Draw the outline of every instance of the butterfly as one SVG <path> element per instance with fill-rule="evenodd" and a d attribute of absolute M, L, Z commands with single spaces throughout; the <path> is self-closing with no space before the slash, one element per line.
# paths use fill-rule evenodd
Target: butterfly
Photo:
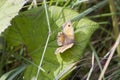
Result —
<path fill-rule="evenodd" d="M 72 25 L 71 21 L 67 21 L 69 22 L 64 23 L 62 27 L 62 32 L 58 32 L 57 39 L 57 43 L 59 47 L 56 49 L 55 54 L 62 53 L 73 46 L 74 44 L 74 29 Z"/>

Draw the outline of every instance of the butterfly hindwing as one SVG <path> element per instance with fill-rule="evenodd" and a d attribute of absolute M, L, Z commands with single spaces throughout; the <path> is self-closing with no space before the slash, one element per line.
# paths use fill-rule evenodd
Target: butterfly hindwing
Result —
<path fill-rule="evenodd" d="M 62 53 L 73 46 L 74 44 L 75 43 L 70 43 L 72 44 L 65 45 L 56 49 L 55 54 Z"/>

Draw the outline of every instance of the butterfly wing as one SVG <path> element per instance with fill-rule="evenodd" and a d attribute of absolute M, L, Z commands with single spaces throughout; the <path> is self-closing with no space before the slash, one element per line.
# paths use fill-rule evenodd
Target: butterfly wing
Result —
<path fill-rule="evenodd" d="M 56 49 L 55 54 L 62 53 L 73 46 L 74 44 L 75 43 L 70 43 L 72 44 L 65 45 Z"/>
<path fill-rule="evenodd" d="M 62 27 L 63 28 L 62 31 L 67 38 L 67 39 L 74 40 L 74 31 L 71 21 L 69 21 L 65 23 Z"/>
<path fill-rule="evenodd" d="M 64 35 L 62 32 L 58 32 L 57 41 L 58 46 L 63 46 L 65 40 Z"/>

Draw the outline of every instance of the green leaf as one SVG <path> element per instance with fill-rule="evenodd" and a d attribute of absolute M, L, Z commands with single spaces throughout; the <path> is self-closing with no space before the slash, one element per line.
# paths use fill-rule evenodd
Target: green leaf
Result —
<path fill-rule="evenodd" d="M 64 22 L 65 21 L 71 20 L 73 18 L 78 15 L 78 13 L 72 10 L 68 9 L 64 9 L 60 7 L 53 6 L 49 8 L 49 16 L 51 29 L 52 31 L 48 45 L 43 62 L 42 67 L 45 71 L 45 72 L 40 71 L 39 78 L 37 79 L 42 80 L 49 80 L 58 79 L 62 77 L 66 74 L 67 75 L 75 68 L 76 62 L 80 59 L 85 48 L 90 38 L 94 31 L 98 28 L 98 24 L 86 18 L 84 18 L 79 21 L 73 23 L 73 26 L 75 30 L 75 42 L 74 46 L 70 49 L 67 50 L 63 53 L 56 55 L 54 53 L 57 48 L 58 48 L 56 40 L 57 33 L 61 30 L 61 26 Z M 4 35 L 6 38 L 8 43 L 12 46 L 17 46 L 21 44 L 23 44 L 27 47 L 29 55 L 30 55 L 34 63 L 39 65 L 39 64 L 45 44 L 48 34 L 48 30 L 46 17 L 44 8 L 43 7 L 39 7 L 39 8 L 32 9 L 21 14 L 14 19 L 13 18 L 12 25 L 5 31 Z M 24 76 L 25 80 L 30 80 L 35 78 L 37 72 L 37 68 L 35 66 L 31 65 L 32 66 L 29 66 L 25 72 Z"/>
<path fill-rule="evenodd" d="M 93 33 L 98 27 L 99 25 L 96 23 L 86 18 L 81 19 L 79 22 L 74 23 L 73 27 L 75 28 L 75 45 L 70 49 L 63 53 L 60 54 L 62 55 L 57 55 L 57 58 L 60 64 L 59 68 L 54 72 L 59 75 L 55 77 L 57 78 L 55 79 L 59 79 L 60 75 L 62 76 L 65 75 L 66 74 L 63 74 L 66 69 L 70 66 L 71 66 L 71 68 L 75 66 L 73 65 L 72 67 L 71 64 L 74 64 L 72 63 L 76 62 L 80 59 L 85 48 L 90 38 Z M 52 18 L 55 19 L 57 25 L 59 26 L 63 24 L 64 20 L 70 20 L 79 14 L 73 11 L 68 9 L 64 9 L 59 7 L 53 7 L 55 6 L 51 7 L 50 7 Z M 63 75 L 61 75 L 62 73 Z M 69 70 L 68 71 L 69 73 Z"/>
<path fill-rule="evenodd" d="M 19 11 L 22 7 L 27 1 L 28 0 L 0 0 L 0 35 L 2 31 L 3 32 L 10 24 L 11 19 L 15 17 L 18 13 Z"/>

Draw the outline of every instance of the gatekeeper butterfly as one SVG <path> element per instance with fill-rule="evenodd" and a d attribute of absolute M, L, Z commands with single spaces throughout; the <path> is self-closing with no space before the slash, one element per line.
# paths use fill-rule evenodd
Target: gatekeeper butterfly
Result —
<path fill-rule="evenodd" d="M 55 54 L 62 53 L 73 46 L 74 44 L 74 31 L 71 21 L 67 21 L 69 22 L 64 23 L 62 27 L 62 32 L 58 32 L 57 41 L 57 43 L 59 47 L 56 49 Z"/>

